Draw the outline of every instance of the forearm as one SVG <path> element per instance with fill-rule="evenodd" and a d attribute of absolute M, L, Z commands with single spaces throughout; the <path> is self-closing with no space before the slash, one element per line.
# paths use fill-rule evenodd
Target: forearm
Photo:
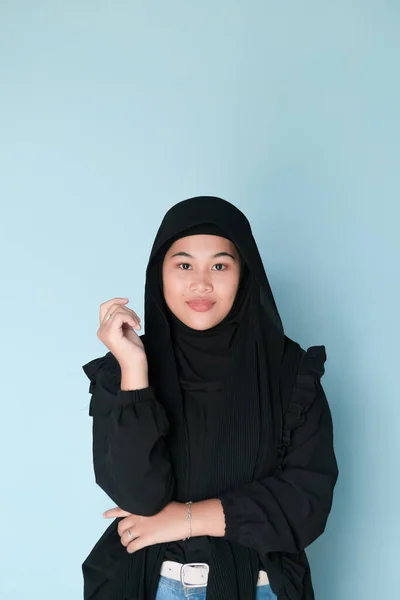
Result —
<path fill-rule="evenodd" d="M 225 532 L 225 519 L 221 501 L 217 498 L 192 503 L 191 509 L 191 515 L 192 536 L 195 537 L 200 536 L 223 537 Z"/>

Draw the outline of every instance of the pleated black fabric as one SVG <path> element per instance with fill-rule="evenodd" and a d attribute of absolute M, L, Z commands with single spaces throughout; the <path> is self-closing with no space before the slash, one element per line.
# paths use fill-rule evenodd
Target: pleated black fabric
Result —
<path fill-rule="evenodd" d="M 229 431 L 229 424 L 226 415 L 232 411 L 232 395 L 229 391 L 229 383 L 235 368 L 234 359 L 236 336 L 239 326 L 243 321 L 248 302 L 250 278 L 247 266 L 242 259 L 241 263 L 240 284 L 232 308 L 222 321 L 215 326 L 203 331 L 192 329 L 177 318 L 164 302 L 171 331 L 172 342 L 182 394 L 185 420 L 188 436 L 190 467 L 188 488 L 192 497 L 198 500 L 217 496 L 221 480 L 218 467 L 221 465 L 224 473 L 226 468 L 226 461 L 216 462 L 210 458 L 221 455 L 221 439 L 235 438 L 236 446 L 239 438 L 236 431 L 230 430 L 228 436 L 220 429 L 226 425 Z M 205 536 L 168 544 L 164 559 L 185 563 L 190 562 L 208 562 L 210 557 L 210 542 Z M 238 404 L 243 409 L 234 416 L 241 426 L 241 435 L 249 438 L 242 443 L 250 450 L 248 462 L 254 464 L 259 440 L 253 439 L 253 456 L 251 456 L 251 440 L 258 414 L 258 397 L 253 404 L 246 398 L 241 398 Z M 187 229 L 172 237 L 165 245 L 163 253 L 157 252 L 160 285 L 162 289 L 162 263 L 165 253 L 174 241 L 184 236 L 200 234 L 216 235 L 230 239 L 228 234 L 213 224 L 204 223 Z M 230 452 L 229 444 L 226 444 L 226 452 Z"/>
<path fill-rule="evenodd" d="M 247 219 L 235 206 L 219 198 L 203 197 L 186 200 L 176 205 L 165 215 L 154 242 L 146 272 L 145 301 L 145 334 L 142 338 L 148 359 L 150 388 L 134 391 L 120 391 L 120 368 L 111 352 L 83 366 L 91 382 L 89 390 L 92 394 L 90 413 L 93 418 L 93 450 L 96 481 L 117 505 L 135 514 L 155 514 L 172 499 L 182 502 L 219 497 L 225 511 L 226 531 L 223 538 L 192 538 L 187 545 L 159 544 L 129 555 L 121 545 L 116 528 L 118 520 L 110 525 L 83 564 L 86 600 L 151 600 L 155 598 L 161 564 L 167 555 L 207 557 L 210 567 L 206 598 L 213 600 L 247 600 L 255 597 L 257 575 L 260 566 L 267 571 L 272 589 L 280 600 L 310 600 L 314 599 L 309 566 L 304 549 L 323 532 L 330 510 L 338 471 L 333 446 L 333 430 L 329 407 L 320 382 L 326 357 L 324 346 L 314 346 L 305 351 L 285 335 L 264 268 Z M 206 332 L 195 331 L 181 323 L 168 309 L 163 298 L 161 279 L 162 258 L 172 242 L 183 235 L 197 232 L 224 233 L 236 246 L 242 258 L 242 278 L 234 305 L 224 321 Z"/>

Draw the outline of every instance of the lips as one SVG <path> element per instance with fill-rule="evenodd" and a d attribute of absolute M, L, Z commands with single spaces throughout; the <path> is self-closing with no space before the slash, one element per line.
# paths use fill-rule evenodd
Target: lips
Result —
<path fill-rule="evenodd" d="M 197 311 L 200 312 L 204 312 L 208 310 L 212 307 L 214 303 L 209 300 L 203 299 L 199 299 L 188 302 L 188 304 L 192 309 Z"/>

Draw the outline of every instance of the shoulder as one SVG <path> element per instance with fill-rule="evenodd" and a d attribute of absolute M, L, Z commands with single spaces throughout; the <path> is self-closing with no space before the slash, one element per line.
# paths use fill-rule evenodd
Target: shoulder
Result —
<path fill-rule="evenodd" d="M 310 370 L 320 377 L 324 374 L 325 370 L 324 364 L 325 364 L 327 357 L 325 345 L 317 345 L 311 346 L 306 349 L 302 348 L 299 344 L 285 335 L 285 343 L 281 366 L 281 372 L 289 371 L 296 372 L 300 369 L 303 370 Z"/>
<path fill-rule="evenodd" d="M 310 403 L 314 397 L 321 378 L 325 371 L 325 364 L 327 357 L 325 345 L 317 345 L 311 346 L 306 349 L 302 348 L 298 343 L 285 336 L 285 346 L 281 364 L 280 377 L 280 385 L 281 395 L 284 411 L 292 400 L 294 395 L 299 402 L 303 398 L 302 404 Z"/>

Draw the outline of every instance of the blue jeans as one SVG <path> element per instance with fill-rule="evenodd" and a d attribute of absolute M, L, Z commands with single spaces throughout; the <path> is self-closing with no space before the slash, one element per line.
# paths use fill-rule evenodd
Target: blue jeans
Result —
<path fill-rule="evenodd" d="M 188 599 L 193 600 L 206 600 L 206 586 L 200 587 L 185 588 L 181 582 L 161 575 L 157 589 L 156 600 L 184 600 Z M 277 600 L 277 596 L 273 592 L 269 584 L 256 587 L 256 591 L 255 600 Z"/>

